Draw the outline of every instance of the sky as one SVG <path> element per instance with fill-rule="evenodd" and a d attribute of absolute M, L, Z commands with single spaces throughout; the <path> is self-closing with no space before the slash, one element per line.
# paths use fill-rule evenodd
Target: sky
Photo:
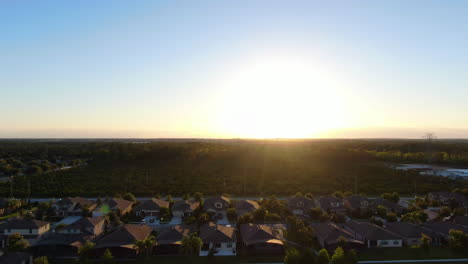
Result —
<path fill-rule="evenodd" d="M 351 138 L 421 138 L 426 132 L 434 132 L 440 138 L 468 138 L 468 1 L 397 1 L 259 1 L 246 0 L 232 1 L 145 1 L 84 1 L 26 1 L 0 0 L 0 138 L 74 138 L 78 137 L 213 138 L 313 138 L 328 137 Z"/>

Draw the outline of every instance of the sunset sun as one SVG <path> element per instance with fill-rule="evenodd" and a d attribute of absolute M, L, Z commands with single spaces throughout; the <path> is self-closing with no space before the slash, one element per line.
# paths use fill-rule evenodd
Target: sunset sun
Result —
<path fill-rule="evenodd" d="M 297 59 L 281 59 L 256 60 L 244 67 L 227 80 L 228 92 L 225 96 L 225 103 L 220 114 L 222 126 L 234 136 L 253 138 L 298 138 L 313 137 L 322 132 L 343 125 L 346 120 L 343 119 L 344 104 L 342 95 L 337 90 L 338 85 L 332 74 L 311 63 Z"/>

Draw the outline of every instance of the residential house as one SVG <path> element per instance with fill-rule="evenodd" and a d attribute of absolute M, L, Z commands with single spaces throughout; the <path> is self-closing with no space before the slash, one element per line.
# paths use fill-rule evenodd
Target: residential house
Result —
<path fill-rule="evenodd" d="M 364 242 L 368 248 L 385 247 L 402 247 L 403 241 L 402 237 L 390 231 L 372 223 L 366 222 L 349 221 L 344 224 L 344 228 L 348 231 L 355 237 L 360 240 Z"/>
<path fill-rule="evenodd" d="M 365 247 L 364 241 L 359 240 L 355 237 L 350 232 L 334 223 L 330 222 L 325 222 L 323 223 L 312 223 L 311 225 L 315 232 L 318 241 L 322 248 L 324 248 L 332 252 L 339 246 L 343 247 L 346 249 L 361 249 Z M 344 244 L 340 244 L 344 241 L 340 241 L 341 237 L 345 239 Z"/>
<path fill-rule="evenodd" d="M 50 230 L 50 223 L 48 222 L 30 219 L 15 219 L 0 225 L 0 233 L 2 233 L 1 240 L 1 244 L 2 248 L 6 247 L 7 239 L 10 235 L 17 233 L 21 235 L 28 241 L 30 245 L 34 245 L 42 236 Z"/>
<path fill-rule="evenodd" d="M 323 196 L 319 198 L 319 203 L 321 210 L 328 213 L 337 214 L 343 214 L 346 212 L 346 208 L 342 199 L 337 198 L 333 196 Z"/>
<path fill-rule="evenodd" d="M 436 200 L 440 201 L 443 205 L 448 206 L 455 206 L 459 207 L 468 208 L 468 200 L 462 193 L 452 192 L 432 192 L 428 194 L 428 198 L 432 200 Z"/>
<path fill-rule="evenodd" d="M 241 224 L 240 227 L 240 234 L 244 253 L 255 256 L 264 254 L 271 255 L 280 255 L 284 254 L 284 240 L 282 230 L 275 229 L 274 226 L 269 225 L 253 224 Z"/>
<path fill-rule="evenodd" d="M 213 197 L 210 197 L 206 199 L 205 199 L 203 207 L 207 212 L 212 214 L 216 217 L 226 217 L 227 211 L 231 203 L 231 201 L 229 197 L 225 196 L 217 196 Z"/>
<path fill-rule="evenodd" d="M 304 216 L 312 209 L 316 207 L 314 200 L 311 199 L 306 197 L 300 196 L 292 196 L 294 197 L 289 197 L 287 200 L 287 208 L 295 215 L 300 216 Z"/>
<path fill-rule="evenodd" d="M 10 252 L 12 253 L 7 253 L 3 255 L 0 256 L 0 263 L 3 264 L 33 264 L 33 259 L 31 254 L 24 252 Z"/>
<path fill-rule="evenodd" d="M 200 252 L 200 256 L 216 255 L 223 256 L 231 256 L 236 255 L 237 242 L 236 231 L 234 227 L 215 224 L 211 222 L 205 224 L 200 227 L 200 231 L 199 235 L 203 242 L 202 248 Z"/>
<path fill-rule="evenodd" d="M 172 212 L 173 217 L 177 217 L 181 218 L 189 216 L 191 216 L 196 209 L 200 207 L 200 202 L 191 199 L 187 200 L 184 200 L 175 202 L 173 205 L 171 210 Z"/>
<path fill-rule="evenodd" d="M 189 236 L 195 231 L 194 227 L 190 226 L 177 225 L 175 226 L 171 226 L 167 228 L 160 230 L 156 239 L 157 245 L 155 248 L 155 254 L 162 255 L 176 255 L 180 254 L 181 247 L 183 238 Z"/>
<path fill-rule="evenodd" d="M 392 212 L 398 214 L 396 215 L 401 215 L 405 210 L 406 209 L 402 206 L 396 203 L 390 201 L 386 199 L 379 197 L 377 198 L 376 198 L 371 201 L 372 209 L 375 210 L 376 210 L 378 206 L 382 206 L 386 208 L 387 210 L 387 212 Z"/>
<path fill-rule="evenodd" d="M 358 196 L 354 195 L 352 196 L 344 197 L 344 204 L 348 211 L 352 214 L 356 214 L 361 215 L 366 214 L 370 211 L 371 204 L 368 198 L 363 196 Z"/>
<path fill-rule="evenodd" d="M 118 198 L 106 198 L 94 209 L 92 213 L 93 217 L 102 216 L 107 214 L 112 211 L 113 212 L 114 212 L 118 215 L 125 215 L 131 212 L 133 204 L 133 202 L 124 199 Z"/>
<path fill-rule="evenodd" d="M 151 198 L 153 199 L 143 201 L 138 205 L 134 209 L 137 216 L 144 217 L 152 216 L 157 217 L 161 216 L 160 215 L 160 210 L 162 207 L 169 208 L 170 205 L 168 201 L 160 200 L 161 199 Z"/>
<path fill-rule="evenodd" d="M 435 245 L 441 245 L 447 243 L 448 243 L 450 235 L 450 233 L 449 235 L 450 230 L 460 230 L 464 232 L 464 233 L 468 233 L 468 228 L 461 225 L 456 224 L 452 222 L 442 221 L 430 221 L 422 224 L 422 227 L 425 232 L 429 232 L 426 234 L 431 237 L 432 243 Z"/>
<path fill-rule="evenodd" d="M 256 201 L 250 200 L 242 200 L 234 203 L 234 207 L 236 211 L 237 216 L 239 216 L 243 215 L 247 213 L 251 213 L 260 208 L 260 206 Z"/>
<path fill-rule="evenodd" d="M 98 256 L 102 256 L 105 250 L 108 249 L 110 250 L 112 255 L 116 258 L 135 258 L 137 255 L 137 250 L 135 247 L 135 241 L 139 240 L 143 240 L 152 234 L 153 230 L 152 228 L 146 225 L 141 225 L 125 224 L 108 234 L 96 240 L 95 253 Z"/>
<path fill-rule="evenodd" d="M 398 235 L 402 238 L 403 238 L 403 245 L 408 246 L 416 246 L 421 244 L 421 240 L 422 236 L 425 232 L 423 228 L 421 226 L 407 222 L 394 222 L 392 223 L 387 223 L 385 227 L 388 230 Z"/>
<path fill-rule="evenodd" d="M 42 256 L 65 257 L 77 257 L 79 248 L 88 240 L 92 241 L 104 233 L 105 227 L 105 218 L 102 216 L 90 218 L 88 217 L 84 217 L 68 225 L 56 230 L 54 233 L 41 239 L 31 248 L 35 255 Z"/>
<path fill-rule="evenodd" d="M 96 204 L 95 202 L 85 198 L 81 197 L 67 197 L 58 201 L 54 204 L 51 206 L 53 207 L 55 211 L 57 216 L 67 217 L 68 216 L 82 216 L 83 214 L 83 210 L 86 209 L 90 211 L 94 210 L 96 208 Z"/>

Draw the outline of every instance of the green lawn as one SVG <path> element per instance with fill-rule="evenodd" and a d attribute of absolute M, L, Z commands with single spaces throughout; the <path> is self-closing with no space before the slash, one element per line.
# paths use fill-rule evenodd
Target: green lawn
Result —
<path fill-rule="evenodd" d="M 367 249 L 359 253 L 359 260 L 401 260 L 424 259 L 449 259 L 464 258 L 468 258 L 468 252 L 459 252 L 453 251 L 447 248 L 430 248 L 429 250 L 425 251 L 421 249 L 407 248 L 378 248 L 374 249 Z"/>

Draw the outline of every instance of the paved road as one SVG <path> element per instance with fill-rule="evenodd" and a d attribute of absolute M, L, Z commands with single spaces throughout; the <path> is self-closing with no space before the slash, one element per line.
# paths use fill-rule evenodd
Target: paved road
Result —
<path fill-rule="evenodd" d="M 31 202 L 46 202 L 52 200 L 58 200 L 61 198 L 30 198 Z M 230 198 L 233 200 L 241 200 L 245 199 L 252 200 L 259 200 L 265 197 L 238 197 L 234 196 Z M 414 199 L 414 197 L 401 197 L 399 202 L 405 201 L 409 201 Z M 152 197 L 137 197 L 135 198 L 139 201 L 143 201 L 152 199 Z M 281 197 L 277 197 L 277 199 L 282 200 L 284 200 L 288 198 L 288 196 L 279 196 Z M 172 199 L 177 201 L 178 200 L 182 200 L 182 197 L 173 197 Z M 97 200 L 97 197 L 91 197 L 90 200 Z M 374 197 L 369 197 L 369 199 L 374 199 Z M 162 197 L 163 200 L 166 197 Z M 101 197 L 101 199 L 103 198 L 105 197 Z"/>

